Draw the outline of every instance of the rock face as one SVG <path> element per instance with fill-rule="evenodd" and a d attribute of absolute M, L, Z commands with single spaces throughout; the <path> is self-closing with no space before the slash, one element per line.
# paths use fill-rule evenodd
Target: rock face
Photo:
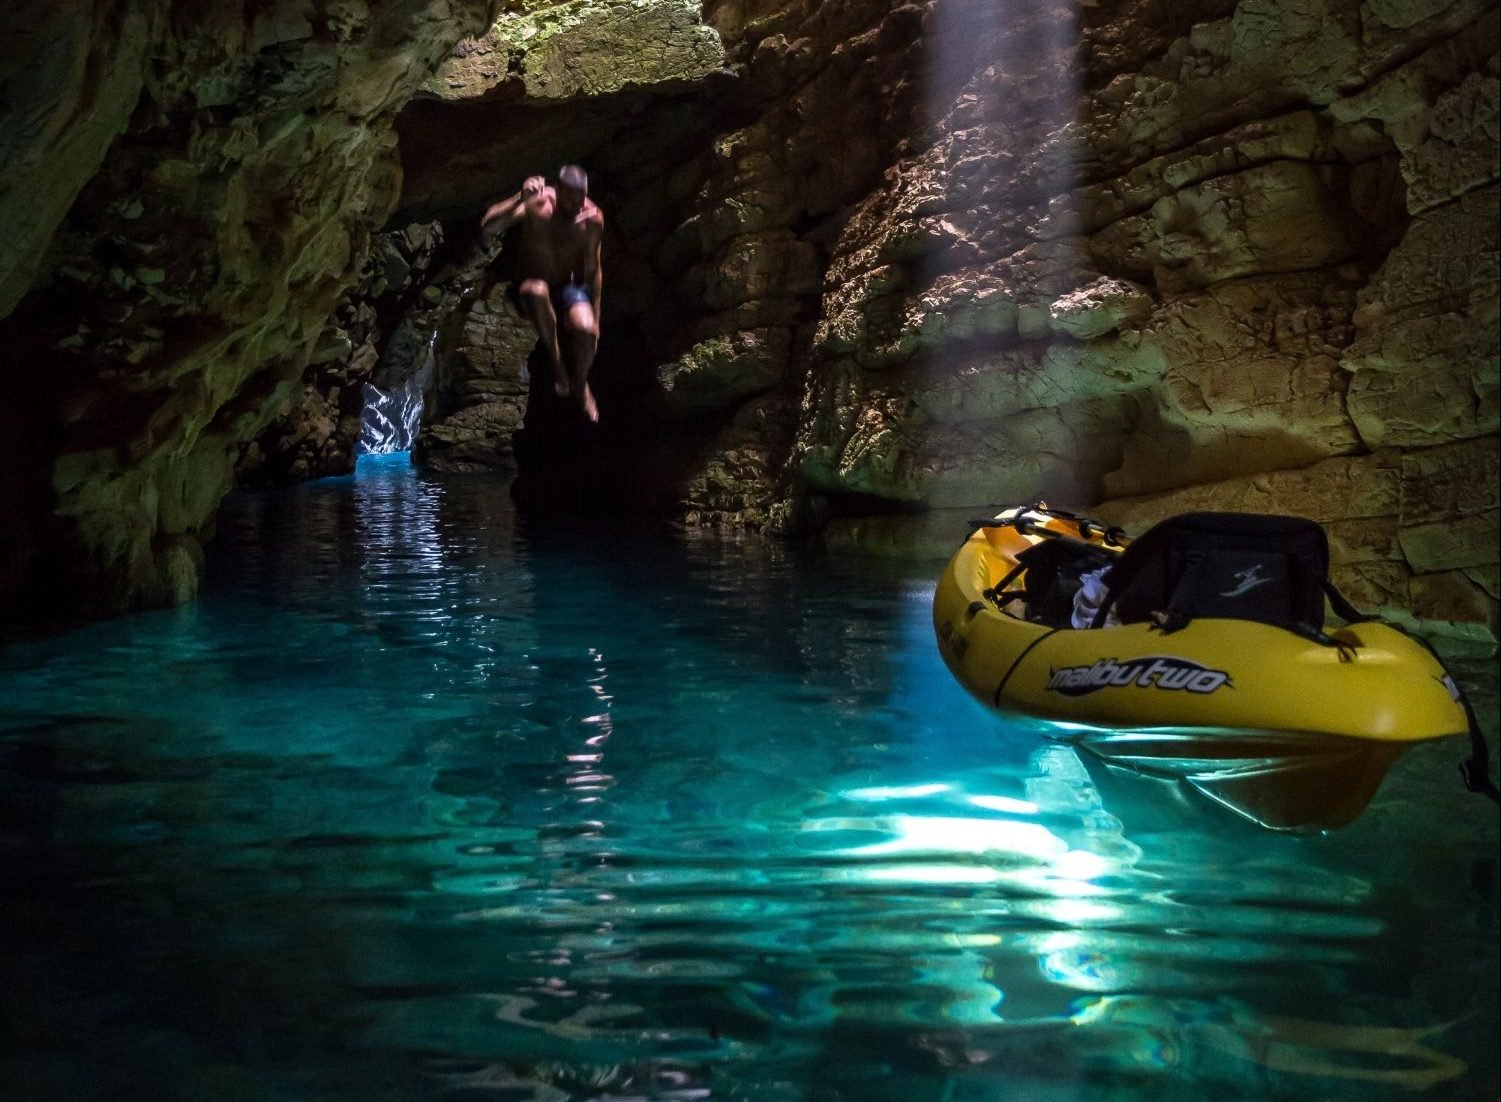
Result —
<path fill-rule="evenodd" d="M 0 274 L 0 330 L 18 395 L 0 422 L 5 464 L 15 483 L 0 506 L 0 525 L 9 533 L 0 562 L 0 607 L 30 598 L 97 611 L 183 599 L 195 590 L 201 545 L 240 451 L 296 389 L 342 291 L 355 280 L 369 243 L 397 201 L 401 181 L 391 124 L 395 113 L 461 36 L 483 30 L 496 13 L 488 0 L 309 3 L 287 0 L 243 8 L 190 0 L 132 0 L 111 6 L 24 1 L 5 11 L 2 198 L 6 230 Z"/>
<path fill-rule="evenodd" d="M 479 5 L 313 5 L 234 24 L 183 2 L 137 0 L 138 13 L 87 30 L 40 13 L 28 25 L 60 58 L 49 90 L 4 98 L 25 119 L 0 199 L 20 230 L 5 245 L 6 343 L 25 363 L 5 445 L 23 470 L 0 513 L 32 519 L 1 565 L 11 589 L 46 549 L 130 599 L 163 599 L 190 589 L 197 542 L 239 450 L 300 387 L 327 442 L 351 414 L 305 365 L 323 354 L 346 382 L 362 379 L 329 320 L 391 205 L 396 226 L 440 220 L 451 246 L 381 353 L 403 361 L 435 332 L 436 383 L 417 455 L 429 468 L 514 473 L 523 503 L 610 502 L 702 523 L 805 533 L 829 517 L 884 514 L 888 542 L 893 513 L 979 508 L 1043 495 L 1135 525 L 1186 507 L 1298 511 L 1330 524 L 1340 577 L 1359 599 L 1489 646 L 1497 629 L 1498 138 L 1501 90 L 1494 0 L 1378 0 L 1038 3 L 1003 12 L 987 0 L 569 0 L 515 0 L 495 19 Z M 508 246 L 494 266 L 470 244 L 483 207 L 567 160 L 585 164 L 606 217 L 604 333 L 594 378 L 603 420 L 588 427 L 541 387 L 530 330 L 506 297 Z M 386 122 L 395 121 L 403 173 L 399 199 Z"/>
<path fill-rule="evenodd" d="M 508 477 L 515 474 L 515 437 L 527 412 L 531 373 L 527 364 L 537 337 L 506 293 L 506 284 L 491 284 L 483 298 L 458 305 L 447 314 L 447 322 L 436 331 L 437 373 L 434 398 L 414 450 L 414 459 L 426 468 L 441 472 L 492 471 Z"/>
<path fill-rule="evenodd" d="M 917 57 L 921 10 L 882 3 L 807 4 L 791 10 L 732 11 L 673 0 L 645 0 L 615 5 L 578 1 L 500 20 L 487 36 L 462 46 L 401 118 L 402 158 L 409 171 L 401 216 L 474 220 L 487 203 L 516 190 L 523 177 L 575 160 L 590 168 L 592 193 L 606 213 L 604 335 L 593 378 L 603 416 L 593 431 L 545 392 L 525 405 L 525 424 L 515 442 L 519 498 L 672 511 L 697 523 L 760 527 L 796 510 L 791 456 L 803 376 L 810 368 L 824 269 L 844 213 L 875 187 L 904 134 L 919 89 L 902 71 Z M 447 449 L 456 433 L 470 440 L 478 414 L 442 403 L 430 432 Z M 612 68 L 609 82 L 590 74 L 602 42 L 636 61 Z M 472 361 L 473 324 L 464 324 L 461 357 Z M 556 57 L 574 58 L 562 80 Z M 743 31 L 767 17 L 753 41 Z M 496 341 L 512 340 L 508 330 L 492 330 Z M 506 281 L 504 247 L 497 279 Z"/>
<path fill-rule="evenodd" d="M 1397 107 L 1375 97 L 1386 114 L 1422 114 L 1494 65 L 1492 13 L 1454 4 L 1403 29 L 1447 44 L 1459 33 L 1476 47 L 1447 66 L 1402 61 L 1378 14 L 1347 4 L 1337 18 L 1307 19 L 1291 6 L 1238 4 L 1198 26 L 1155 25 L 1148 9 L 1098 10 L 1081 30 L 1086 64 L 1082 112 L 1028 102 L 1032 86 L 1057 82 L 1061 66 L 1043 49 L 1006 48 L 1035 29 L 987 22 L 977 5 L 959 19 L 987 44 L 980 57 L 1015 57 L 1017 66 L 973 69 L 931 147 L 894 167 L 888 183 L 847 226 L 829 270 L 819 345 L 827 369 L 812 402 L 816 415 L 800 427 L 800 470 L 815 486 L 937 504 L 997 502 L 1044 493 L 1082 504 L 1300 466 L 1384 445 L 1366 408 L 1393 395 L 1387 406 L 1466 420 L 1456 431 L 1418 431 L 1402 442 L 1417 447 L 1495 431 L 1495 334 L 1487 315 L 1495 296 L 1495 240 L 1466 209 L 1485 207 L 1483 176 L 1467 170 L 1459 192 L 1430 216 L 1402 198 L 1415 169 L 1350 93 L 1389 68 L 1422 66 L 1428 82 L 1382 77 L 1431 100 Z M 1455 272 L 1446 338 L 1461 347 L 1424 352 L 1455 388 L 1445 388 L 1403 348 L 1389 377 L 1365 348 L 1420 336 L 1437 287 L 1411 271 L 1424 251 L 1428 219 L 1454 225 L 1448 245 L 1475 259 Z M 1076 162 L 1077 184 L 1037 188 L 1036 166 L 1065 155 Z M 1373 307 L 1396 278 L 1409 289 L 1396 309 Z M 1030 137 L 1006 125 L 1018 103 L 1036 120 Z M 1471 112 L 1479 126 L 1457 144 L 1486 146 L 1484 112 Z M 1400 391 L 1400 379 L 1426 379 L 1427 402 Z M 1130 31 L 1159 47 L 1124 57 Z M 1040 20 L 1068 20 L 1062 9 L 1038 12 Z"/>
<path fill-rule="evenodd" d="M 693 523 L 799 530 L 832 513 L 979 507 L 1042 495 L 1138 522 L 1184 507 L 1300 510 L 1345 531 L 1358 518 L 1367 541 L 1335 540 L 1340 575 L 1369 603 L 1439 622 L 1496 624 L 1495 513 L 1485 493 L 1416 513 L 1432 471 L 1494 453 L 1497 425 L 1497 17 L 1494 3 L 1222 2 L 1182 11 L 1143 3 L 1037 5 L 1005 16 L 979 0 L 897 5 L 852 1 L 707 3 L 703 17 L 721 35 L 731 82 L 699 69 L 698 33 L 661 36 L 678 59 L 657 84 L 624 66 L 607 86 L 583 62 L 564 79 L 549 58 L 594 58 L 625 15 L 579 1 L 499 24 L 449 62 L 403 121 L 403 149 L 422 162 L 404 199 L 422 214 L 482 207 L 481 165 L 501 195 L 556 154 L 590 164 L 608 220 L 605 333 L 596 379 L 623 383 L 611 406 L 637 429 L 602 446 L 572 425 L 540 423 L 568 454 L 522 449 L 522 478 L 562 490 L 580 467 L 610 466 L 620 497 L 661 504 Z M 438 145 L 439 119 L 485 123 L 498 136 L 489 153 Z M 612 339 L 650 370 L 610 355 Z"/>
<path fill-rule="evenodd" d="M 275 419 L 241 451 L 235 474 L 239 485 L 269 485 L 350 473 L 376 412 L 370 409 L 371 395 L 383 396 L 389 407 L 397 393 L 420 406 L 432 372 L 420 378 L 428 361 L 428 347 L 412 332 L 434 258 L 442 243 L 441 227 L 434 222 L 378 235 L 360 270 L 357 282 L 344 293 L 309 355 L 300 395 L 281 401 Z M 399 450 L 411 447 L 407 439 Z"/>
<path fill-rule="evenodd" d="M 627 3 L 593 3 L 578 1 L 525 5 L 490 28 L 484 36 L 466 42 L 423 89 L 448 101 L 481 99 L 499 91 L 504 98 L 524 98 L 536 103 L 571 101 L 608 96 L 628 88 L 689 84 L 720 68 L 725 58 L 719 35 L 703 23 L 698 4 L 690 0 L 637 0 Z"/>

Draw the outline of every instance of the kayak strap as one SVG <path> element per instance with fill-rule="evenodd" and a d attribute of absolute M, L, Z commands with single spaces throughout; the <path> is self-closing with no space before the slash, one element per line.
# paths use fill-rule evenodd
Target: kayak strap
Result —
<path fill-rule="evenodd" d="M 1322 582 L 1323 591 L 1329 601 L 1332 611 L 1347 624 L 1369 622 L 1380 619 L 1376 616 L 1358 611 L 1344 596 L 1331 581 L 1326 578 Z"/>
<path fill-rule="evenodd" d="M 1460 701 L 1467 718 L 1471 748 L 1471 755 L 1469 759 L 1460 763 L 1459 768 L 1464 784 L 1469 791 L 1484 795 L 1496 803 L 1501 804 L 1501 794 L 1489 776 L 1489 757 L 1488 748 L 1473 708 L 1466 694 L 1461 690 Z"/>
<path fill-rule="evenodd" d="M 1444 671 L 1447 685 L 1456 696 L 1466 716 L 1471 752 L 1470 758 L 1459 763 L 1459 771 L 1467 790 L 1486 796 L 1501 805 L 1501 793 L 1489 778 L 1489 751 L 1477 717 L 1468 696 L 1459 686 L 1431 643 L 1423 636 L 1410 631 L 1399 623 L 1384 621 L 1391 627 L 1419 643 L 1425 648 Z"/>
<path fill-rule="evenodd" d="M 1010 571 L 994 586 L 981 592 L 982 596 L 1000 608 L 1004 608 L 1005 604 L 1014 599 L 1025 599 L 1027 595 L 1025 589 L 1016 591 L 1009 594 L 1005 592 L 1009 585 L 1026 570 L 1025 564 L 1019 564 Z"/>

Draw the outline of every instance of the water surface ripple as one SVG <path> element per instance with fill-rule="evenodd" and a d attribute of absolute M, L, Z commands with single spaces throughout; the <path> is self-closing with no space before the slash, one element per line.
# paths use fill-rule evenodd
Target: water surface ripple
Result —
<path fill-rule="evenodd" d="M 1497 816 L 1458 787 L 1453 744 L 1410 754 L 1356 825 L 1325 837 L 1282 838 L 1166 797 L 1151 784 L 1092 776 L 1073 751 L 996 722 L 951 682 L 930 642 L 930 571 L 731 539 L 618 530 L 598 520 L 569 531 L 524 527 L 486 479 L 422 480 L 399 457 L 367 457 L 354 477 L 228 501 L 202 600 L 0 650 L 0 854 L 4 860 L 0 1098 L 281 1100 L 923 1102 L 1494 1097 L 1497 1078 Z"/>

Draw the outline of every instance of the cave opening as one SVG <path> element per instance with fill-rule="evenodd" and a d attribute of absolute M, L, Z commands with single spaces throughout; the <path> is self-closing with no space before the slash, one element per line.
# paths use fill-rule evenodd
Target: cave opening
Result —
<path fill-rule="evenodd" d="M 596 512 L 664 517 L 705 506 L 701 473 L 716 449 L 758 400 L 792 402 L 793 328 L 816 318 L 818 282 L 805 271 L 788 276 L 783 255 L 738 257 L 762 302 L 733 301 L 742 289 L 721 287 L 718 271 L 747 239 L 744 226 L 719 227 L 726 182 L 710 178 L 726 171 L 723 133 L 753 123 L 757 114 L 717 74 L 693 87 L 627 91 L 595 99 L 545 106 L 507 102 L 503 94 L 473 103 L 415 99 L 398 118 L 399 151 L 407 171 L 403 195 L 387 229 L 432 221 L 441 227 L 442 248 L 431 264 L 428 283 L 409 303 L 415 317 L 436 320 L 432 379 L 413 450 L 415 464 L 436 471 L 489 471 L 509 480 L 517 507 L 532 514 Z M 515 297 L 517 229 L 487 247 L 477 229 L 483 212 L 534 174 L 553 180 L 564 163 L 580 163 L 589 174 L 589 196 L 604 211 L 602 338 L 588 379 L 601 411 L 598 424 L 586 421 L 573 401 L 555 396 L 550 364 Z M 732 347 L 741 332 L 761 333 L 775 325 L 776 339 L 751 372 L 735 362 L 714 362 L 691 378 L 704 345 Z M 796 209 L 796 224 L 781 231 L 777 244 L 810 251 L 830 234 L 830 208 Z M 718 504 L 735 507 L 742 499 L 721 494 Z"/>

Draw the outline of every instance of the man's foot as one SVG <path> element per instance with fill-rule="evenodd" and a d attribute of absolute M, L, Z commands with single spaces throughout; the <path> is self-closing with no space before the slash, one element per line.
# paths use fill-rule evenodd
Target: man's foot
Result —
<path fill-rule="evenodd" d="M 555 392 L 558 397 L 563 398 L 569 397 L 572 393 L 572 388 L 569 379 L 561 373 L 555 376 L 554 385 Z"/>
<path fill-rule="evenodd" d="M 596 402 L 589 386 L 585 383 L 583 387 L 580 401 L 583 412 L 589 421 L 597 423 L 599 418 Z"/>

